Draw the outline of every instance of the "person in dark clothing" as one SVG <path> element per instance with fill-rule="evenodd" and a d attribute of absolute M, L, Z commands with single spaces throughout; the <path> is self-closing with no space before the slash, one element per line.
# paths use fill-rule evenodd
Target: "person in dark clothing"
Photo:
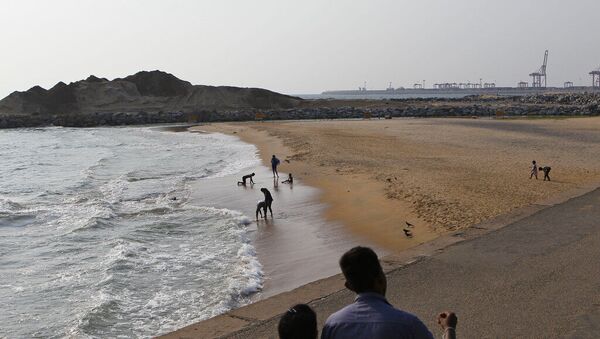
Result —
<path fill-rule="evenodd" d="M 262 191 L 265 197 L 264 214 L 265 220 L 267 217 L 267 207 L 269 210 L 272 218 L 273 216 L 273 214 L 271 206 L 273 201 L 273 198 L 269 190 L 265 188 L 261 188 L 261 193 Z"/>
<path fill-rule="evenodd" d="M 281 318 L 278 325 L 279 339 L 316 339 L 318 335 L 316 313 L 307 304 L 297 304 L 288 310 Z"/>
<path fill-rule="evenodd" d="M 544 172 L 544 181 L 550 181 L 549 173 L 551 169 L 551 167 L 547 166 L 543 166 L 545 167 L 539 167 L 539 170 Z"/>
<path fill-rule="evenodd" d="M 289 178 L 283 181 L 282 182 L 282 183 L 287 184 L 293 184 L 293 178 L 292 173 L 289 173 L 288 177 Z"/>
<path fill-rule="evenodd" d="M 243 185 L 245 186 L 248 179 L 250 180 L 250 184 L 254 184 L 253 177 L 254 175 L 255 177 L 255 173 L 251 173 L 251 174 L 246 175 L 242 177 L 242 181 L 238 181 L 238 185 Z"/>
<path fill-rule="evenodd" d="M 274 155 L 272 155 L 271 162 L 273 174 L 273 177 L 279 177 L 278 175 L 277 168 L 278 164 L 279 166 L 280 160 Z"/>
<path fill-rule="evenodd" d="M 260 213 L 261 219 L 263 216 L 262 209 L 265 209 L 266 205 L 265 201 L 259 201 L 257 205 L 256 212 L 256 219 L 258 222 L 258 217 Z M 265 219 L 266 217 L 266 209 L 265 211 Z"/>

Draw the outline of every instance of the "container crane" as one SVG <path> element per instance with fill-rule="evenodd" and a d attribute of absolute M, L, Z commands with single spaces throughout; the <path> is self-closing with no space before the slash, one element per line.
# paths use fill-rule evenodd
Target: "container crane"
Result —
<path fill-rule="evenodd" d="M 546 71 L 548 55 L 548 50 L 546 50 L 544 56 L 543 64 L 542 65 L 538 71 L 529 74 L 532 78 L 532 87 L 537 88 L 546 88 L 547 84 L 546 75 Z"/>

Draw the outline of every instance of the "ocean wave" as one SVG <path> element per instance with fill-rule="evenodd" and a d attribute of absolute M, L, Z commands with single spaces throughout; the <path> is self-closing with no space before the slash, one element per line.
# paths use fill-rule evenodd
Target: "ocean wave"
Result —
<path fill-rule="evenodd" d="M 19 211 L 24 209 L 24 206 L 17 202 L 13 200 L 6 198 L 4 198 L 0 197 L 0 214 L 11 214 Z"/>
<path fill-rule="evenodd" d="M 208 318 L 248 302 L 262 287 L 264 275 L 252 244 L 253 225 L 250 218 L 235 210 L 195 205 L 192 182 L 233 174 L 260 163 L 254 146 L 241 143 L 235 138 L 219 135 L 147 131 L 143 128 L 106 129 L 78 129 L 44 130 L 44 138 L 35 138 L 41 131 L 30 131 L 20 136 L 24 140 L 36 140 L 36 144 L 25 143 L 27 157 L 14 155 L 12 165 L 25 167 L 24 158 L 31 159 L 32 175 L 24 179 L 20 172 L 12 177 L 14 184 L 3 186 L 0 201 L 0 214 L 13 217 L 10 224 L 28 226 L 16 229 L 7 229 L 8 237 L 0 240 L 4 249 L 21 251 L 9 260 L 17 260 L 10 275 L 19 277 L 19 283 L 0 279 L 0 283 L 27 286 L 28 301 L 13 291 L 5 295 L 21 312 L 41 319 L 37 328 L 11 322 L 9 331 L 19 337 L 31 337 L 32 332 L 45 337 L 145 337 L 166 332 L 199 320 Z M 57 312 L 56 318 L 27 305 L 45 302 Z M 55 166 L 35 165 L 49 162 Z M 49 149 L 46 145 L 55 145 L 57 149 Z M 0 315 L 0 323 L 8 320 Z"/>
<path fill-rule="evenodd" d="M 31 214 L 22 214 L 14 215 L 16 214 L 8 215 L 3 215 L 4 213 L 0 210 L 0 227 L 25 227 L 35 222 L 36 220 L 36 216 Z"/>

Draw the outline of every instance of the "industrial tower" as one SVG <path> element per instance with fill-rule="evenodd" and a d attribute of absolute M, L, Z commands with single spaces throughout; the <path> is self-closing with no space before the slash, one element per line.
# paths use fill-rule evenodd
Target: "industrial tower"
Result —
<path fill-rule="evenodd" d="M 530 74 L 528 75 L 532 77 L 532 87 L 537 88 L 546 88 L 547 83 L 546 78 L 546 70 L 548 55 L 548 50 L 546 50 L 545 53 L 543 63 L 541 67 L 538 71 L 537 71 Z M 542 81 L 542 77 L 543 79 L 543 84 Z"/>
<path fill-rule="evenodd" d="M 595 88 L 600 88 L 600 67 L 594 70 L 589 73 L 592 77 L 592 87 Z"/>

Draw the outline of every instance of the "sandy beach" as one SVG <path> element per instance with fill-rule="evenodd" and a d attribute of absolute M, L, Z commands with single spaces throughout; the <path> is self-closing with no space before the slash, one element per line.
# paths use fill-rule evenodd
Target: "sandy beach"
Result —
<path fill-rule="evenodd" d="M 337 259 L 347 248 L 366 243 L 380 250 L 386 251 L 376 243 L 347 231 L 341 222 L 324 218 L 327 206 L 319 200 L 319 190 L 300 179 L 295 180 L 293 185 L 280 183 L 287 177 L 287 172 L 281 172 L 279 178 L 273 178 L 270 168 L 260 165 L 246 170 L 243 174 L 255 173 L 254 185 L 241 186 L 236 184 L 241 179 L 241 175 L 231 175 L 195 183 L 190 198 L 198 204 L 240 211 L 250 218 L 249 227 L 252 233 L 252 240 L 264 274 L 264 283 L 260 293 L 253 296 L 253 300 L 263 299 L 276 294 L 290 290 L 302 285 L 337 273 Z M 273 209 L 274 217 L 255 219 L 256 202 L 264 199 L 261 190 L 262 186 L 270 190 L 274 198 Z M 182 128 L 170 129 L 181 132 Z M 259 154 L 264 154 L 261 148 Z M 283 150 L 282 146 L 277 151 Z"/>
<path fill-rule="evenodd" d="M 600 118 L 494 120 L 488 119 L 419 119 L 277 122 L 226 124 L 212 124 L 196 128 L 208 131 L 218 131 L 239 136 L 243 140 L 257 145 L 266 164 L 273 153 L 288 161 L 282 162 L 281 169 L 322 190 L 320 200 L 328 206 L 325 212 L 326 219 L 340 221 L 353 233 L 380 245 L 391 251 L 400 251 L 430 240 L 447 231 L 465 228 L 513 210 L 573 189 L 582 184 L 600 181 Z M 551 166 L 551 182 L 543 182 L 541 171 L 538 180 L 529 179 L 530 163 L 534 159 L 542 166 Z M 405 220 L 415 225 L 412 238 L 404 237 Z"/>
<path fill-rule="evenodd" d="M 295 173 L 296 178 L 320 190 L 320 194 L 314 195 L 324 206 L 322 212 L 329 223 L 344 225 L 335 232 L 347 231 L 353 238 L 377 245 L 390 274 L 406 276 L 404 268 L 409 267 L 417 274 L 431 274 L 419 259 L 443 253 L 457 242 L 489 237 L 496 230 L 519 220 L 546 225 L 551 218 L 538 220 L 537 214 L 540 210 L 587 192 L 600 182 L 600 118 L 578 118 L 574 119 L 497 120 L 461 119 L 412 119 L 355 121 L 321 121 L 212 124 L 192 128 L 235 135 L 258 146 L 265 165 L 273 153 L 287 160 L 282 163 L 280 170 Z M 227 333 L 244 336 L 243 328 L 264 329 L 258 337 L 272 337 L 279 314 L 293 303 L 310 301 L 313 305 L 336 303 L 319 311 L 320 322 L 338 306 L 336 294 L 343 293 L 349 303 L 351 296 L 344 290 L 341 276 L 337 274 L 201 323 L 189 326 L 165 337 L 221 336 Z M 551 182 L 543 182 L 541 172 L 538 180 L 529 179 L 529 165 L 534 158 L 541 165 L 551 166 Z M 411 304 L 424 317 L 437 310 L 430 301 L 426 310 L 417 303 L 411 293 Z M 406 297 L 400 281 L 389 286 L 402 298 L 391 299 L 396 305 Z M 401 232 L 405 219 L 413 223 L 414 238 L 406 238 Z M 321 261 L 338 261 L 329 253 L 324 253 Z M 477 311 L 467 325 L 477 328 Z M 451 304 L 460 312 L 463 306 L 455 299 Z M 436 284 L 429 280 L 426 288 L 436 289 Z M 270 251 L 271 243 L 262 245 L 263 251 Z M 294 235 L 301 238 L 310 234 L 300 232 Z M 468 289 L 458 295 L 469 295 Z"/>

